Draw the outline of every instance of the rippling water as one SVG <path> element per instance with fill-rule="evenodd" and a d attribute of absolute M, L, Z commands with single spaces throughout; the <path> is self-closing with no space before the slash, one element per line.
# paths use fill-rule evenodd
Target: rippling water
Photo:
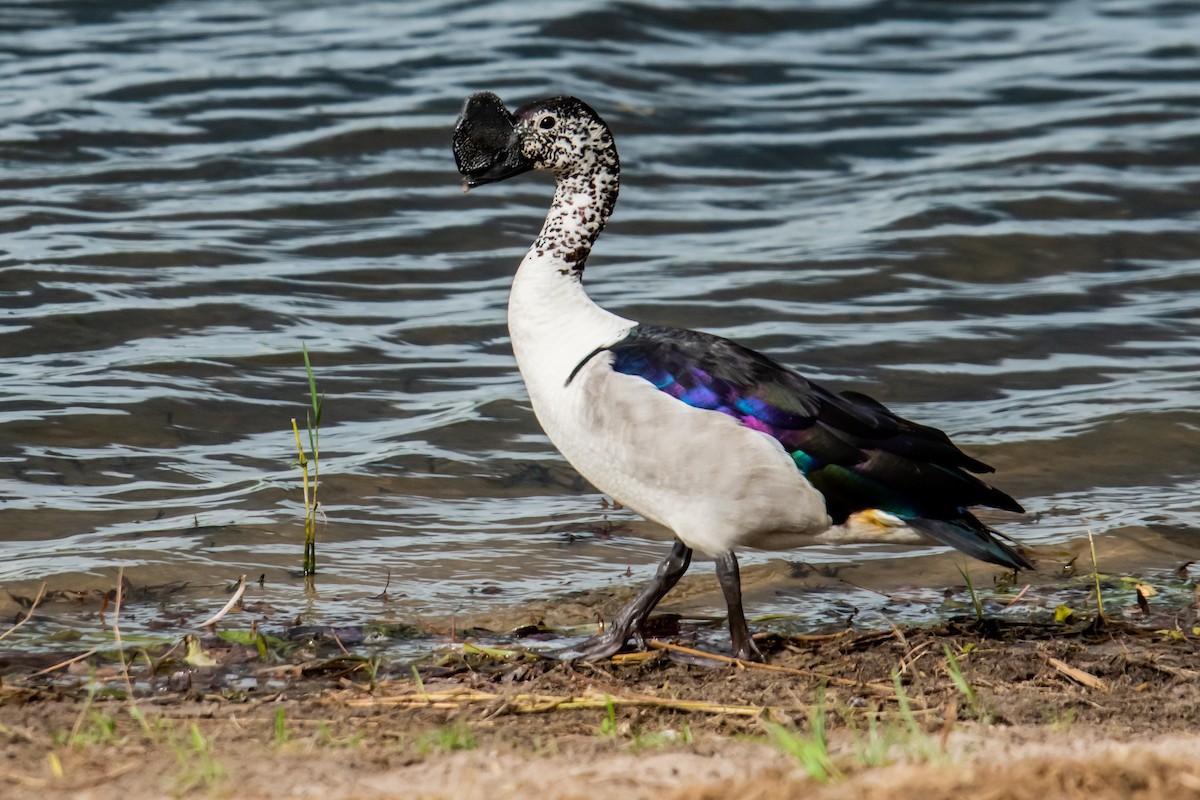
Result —
<path fill-rule="evenodd" d="M 604 506 L 541 437 L 512 360 L 503 323 L 508 283 L 549 202 L 550 184 L 533 177 L 462 195 L 447 143 L 462 97 L 489 88 L 513 104 L 557 92 L 585 97 L 615 128 L 625 170 L 621 203 L 588 268 L 593 296 L 626 316 L 731 335 L 825 382 L 870 393 L 907 415 L 939 426 L 998 469 L 995 481 L 1024 502 L 1032 516 L 1003 522 L 1004 530 L 1051 555 L 1069 550 L 1086 530 L 1180 561 L 1199 557 L 1200 365 L 1200 9 L 1180 2 L 938 2 L 710 3 L 250 2 L 6 0 L 0 12 L 0 519 L 0 585 L 14 592 L 111 586 L 120 565 L 139 583 L 189 580 L 202 600 L 240 573 L 267 576 L 258 594 L 281 612 L 331 622 L 382 613 L 376 596 L 390 573 L 396 617 L 442 616 L 642 578 L 664 550 L 650 526 Z M 301 342 L 307 343 L 327 405 L 322 434 L 324 527 L 317 596 L 306 598 L 299 579 L 302 506 L 289 421 L 307 407 Z M 807 562 L 882 559 L 920 573 L 906 554 L 866 548 L 797 553 Z M 807 603 L 786 592 L 756 598 L 757 609 L 790 612 Z"/>

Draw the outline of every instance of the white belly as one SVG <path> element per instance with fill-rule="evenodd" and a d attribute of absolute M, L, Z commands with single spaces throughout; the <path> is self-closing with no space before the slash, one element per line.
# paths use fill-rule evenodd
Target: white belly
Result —
<path fill-rule="evenodd" d="M 808 483 L 779 443 L 767 435 L 747 428 L 728 415 L 692 407 L 664 393 L 642 378 L 612 372 L 609 352 L 594 356 L 567 387 L 530 387 L 535 413 L 552 442 L 586 479 L 602 491 L 646 517 L 670 528 L 686 545 L 712 555 L 747 546 L 772 549 L 799 546 L 831 526 L 822 496 Z"/>

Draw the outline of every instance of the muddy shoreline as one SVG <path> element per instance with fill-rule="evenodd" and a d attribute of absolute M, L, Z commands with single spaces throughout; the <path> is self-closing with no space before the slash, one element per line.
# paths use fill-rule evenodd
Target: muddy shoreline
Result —
<path fill-rule="evenodd" d="M 249 797 L 521 797 L 751 797 L 958 797 L 969 786 L 974 797 L 1200 797 L 1200 623 L 1191 604 L 1152 611 L 1133 620 L 1093 617 L 1070 623 L 1018 623 L 966 616 L 932 627 L 758 637 L 769 664 L 755 667 L 701 656 L 667 638 L 603 664 L 574 664 L 529 655 L 518 648 L 459 645 L 402 674 L 386 674 L 353 653 L 270 663 L 256 643 L 201 636 L 191 651 L 129 658 L 128 689 L 120 665 L 99 657 L 58 668 L 82 679 L 53 681 L 39 664 L 7 665 L 0 694 L 1 788 L 7 798 L 130 798 L 174 796 Z M 218 678 L 232 670 L 271 676 L 240 689 Z"/>

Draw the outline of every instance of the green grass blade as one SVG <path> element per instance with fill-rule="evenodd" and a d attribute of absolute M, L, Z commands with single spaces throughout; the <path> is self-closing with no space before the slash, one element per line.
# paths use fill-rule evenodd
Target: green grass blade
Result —
<path fill-rule="evenodd" d="M 972 603 L 975 611 L 977 622 L 982 622 L 984 617 L 982 604 L 978 596 L 968 569 L 960 565 L 958 568 L 960 573 L 963 577 Z"/>
<path fill-rule="evenodd" d="M 320 414 L 323 403 L 320 401 L 316 386 L 315 377 L 311 364 L 310 356 L 305 343 L 302 342 L 302 350 L 310 392 L 310 397 L 312 405 L 314 417 L 313 424 L 318 427 L 320 423 Z"/>

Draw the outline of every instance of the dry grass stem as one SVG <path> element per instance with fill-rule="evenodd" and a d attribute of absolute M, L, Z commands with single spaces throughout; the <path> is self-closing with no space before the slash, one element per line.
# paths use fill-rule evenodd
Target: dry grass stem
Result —
<path fill-rule="evenodd" d="M 1016 604 L 1025 596 L 1032 586 L 1032 584 L 1026 584 L 1022 590 L 1005 605 L 1005 607 L 1010 607 Z"/>
<path fill-rule="evenodd" d="M 30 618 L 45 594 L 47 584 L 43 582 L 40 587 L 38 592 L 25 616 L 0 635 L 0 641 L 2 641 L 15 631 L 25 624 Z"/>
<path fill-rule="evenodd" d="M 570 709 L 605 708 L 609 706 L 636 706 L 714 714 L 748 716 L 758 716 L 769 710 L 792 711 L 808 711 L 810 706 L 774 706 L 738 705 L 659 697 L 637 693 L 618 696 L 589 690 L 579 695 L 559 695 L 525 694 L 505 695 L 461 687 L 439 691 L 429 691 L 422 687 L 416 687 L 402 694 L 375 697 L 353 697 L 345 701 L 350 707 L 397 707 L 455 709 L 474 704 L 502 703 L 506 709 L 514 713 L 528 714 Z"/>
<path fill-rule="evenodd" d="M 51 666 L 30 674 L 29 678 L 36 677 L 50 673 L 67 666 L 95 655 L 101 649 L 97 647 Z"/>
<path fill-rule="evenodd" d="M 1060 673 L 1072 680 L 1088 688 L 1105 692 L 1109 692 L 1109 686 L 1104 680 L 1090 673 L 1073 667 L 1054 657 L 1048 657 L 1046 661 Z"/>
<path fill-rule="evenodd" d="M 199 627 L 208 627 L 213 625 L 225 616 L 241 600 L 246 588 L 246 575 L 242 574 L 240 577 L 237 588 L 232 596 L 226 604 L 217 612 L 211 617 L 200 624 Z"/>
<path fill-rule="evenodd" d="M 835 633 L 823 634 L 798 634 L 792 633 L 787 636 L 788 642 L 800 642 L 815 643 L 833 641 L 845 637 L 853 631 L 849 628 Z"/>
<path fill-rule="evenodd" d="M 116 595 L 115 600 L 112 627 L 121 669 L 121 673 L 126 689 L 126 696 L 131 704 L 133 701 L 134 693 L 129 673 L 128 663 L 126 662 L 120 630 L 119 621 L 123 598 L 123 587 L 124 583 L 123 566 L 118 568 Z"/>
<path fill-rule="evenodd" d="M 891 688 L 823 674 L 815 671 L 785 667 L 755 662 L 749 662 L 722 655 L 710 653 L 653 639 L 646 642 L 648 647 L 670 651 L 732 665 L 744 669 L 755 669 L 820 679 L 829 683 L 883 693 L 889 696 L 895 696 Z"/>

